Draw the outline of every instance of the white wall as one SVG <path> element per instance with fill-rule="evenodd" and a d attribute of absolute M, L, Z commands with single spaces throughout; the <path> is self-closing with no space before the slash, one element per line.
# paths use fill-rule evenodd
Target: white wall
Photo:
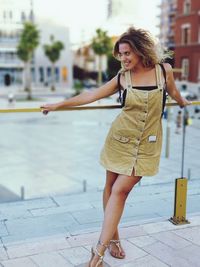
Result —
<path fill-rule="evenodd" d="M 45 69 L 45 77 L 46 75 L 46 69 L 47 67 L 51 67 L 51 63 L 45 55 L 44 52 L 43 45 L 45 44 L 49 44 L 50 42 L 50 36 L 53 35 L 55 39 L 56 40 L 61 41 L 64 45 L 65 49 L 61 51 L 61 55 L 59 60 L 56 62 L 55 67 L 58 67 L 60 70 L 60 79 L 59 86 L 64 87 L 71 87 L 72 85 L 72 55 L 70 45 L 69 35 L 69 31 L 68 28 L 58 25 L 56 25 L 50 22 L 46 21 L 36 21 L 37 26 L 40 31 L 40 44 L 35 53 L 35 59 L 36 79 L 38 84 L 39 82 L 39 67 L 44 67 Z M 65 67 L 66 66 L 68 71 L 68 75 L 67 82 L 63 82 L 61 78 L 61 71 L 63 67 Z"/>

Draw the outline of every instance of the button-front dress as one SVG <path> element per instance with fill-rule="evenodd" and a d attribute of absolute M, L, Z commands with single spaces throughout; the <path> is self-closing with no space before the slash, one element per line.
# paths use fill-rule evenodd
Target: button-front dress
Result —
<path fill-rule="evenodd" d="M 126 96 L 124 106 L 119 114 L 113 122 L 109 131 L 103 148 L 100 157 L 100 163 L 108 170 L 116 173 L 130 176 L 134 169 L 134 174 L 137 176 L 153 176 L 158 172 L 162 145 L 162 125 L 161 118 L 163 107 L 163 99 L 164 81 L 160 65 L 156 64 L 155 67 L 156 74 L 157 88 L 152 90 L 133 89 L 130 70 L 125 72 L 126 90 Z"/>

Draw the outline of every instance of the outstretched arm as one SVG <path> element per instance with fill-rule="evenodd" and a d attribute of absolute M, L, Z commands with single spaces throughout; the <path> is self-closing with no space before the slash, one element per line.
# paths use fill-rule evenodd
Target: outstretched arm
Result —
<path fill-rule="evenodd" d="M 167 77 L 167 91 L 170 96 L 178 103 L 180 107 L 183 107 L 187 105 L 191 104 L 191 103 L 181 96 L 181 95 L 175 84 L 172 68 L 170 64 L 166 63 L 165 62 L 164 67 L 166 71 Z"/>
<path fill-rule="evenodd" d="M 44 114 L 46 114 L 50 111 L 53 111 L 58 110 L 63 108 L 68 107 L 78 106 L 91 103 L 95 101 L 109 96 L 113 94 L 117 91 L 117 76 L 114 77 L 114 78 L 102 86 L 98 88 L 91 91 L 81 93 L 81 94 L 74 97 L 72 97 L 64 101 L 53 104 L 42 105 L 41 107 L 40 107 Z"/>

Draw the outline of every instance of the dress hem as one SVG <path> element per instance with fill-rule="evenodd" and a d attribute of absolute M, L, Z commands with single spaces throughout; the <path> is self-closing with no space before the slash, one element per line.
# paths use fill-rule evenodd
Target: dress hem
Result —
<path fill-rule="evenodd" d="M 118 169 L 108 167 L 108 166 L 100 161 L 100 164 L 107 170 L 118 174 L 131 176 L 132 172 L 134 168 L 134 165 L 131 171 L 130 172 L 128 171 L 116 170 Z M 158 172 L 158 170 L 155 171 L 151 173 L 142 173 L 135 171 L 135 176 L 148 176 L 150 177 L 156 175 Z"/>

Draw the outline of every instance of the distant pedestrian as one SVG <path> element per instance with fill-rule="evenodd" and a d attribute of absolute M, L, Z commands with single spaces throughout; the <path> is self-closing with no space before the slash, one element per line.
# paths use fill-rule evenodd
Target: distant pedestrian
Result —
<path fill-rule="evenodd" d="M 182 133 L 181 132 L 182 120 L 182 112 L 180 111 L 179 110 L 176 118 L 176 129 L 175 133 L 178 134 Z"/>
<path fill-rule="evenodd" d="M 130 192 L 143 176 L 153 176 L 158 172 L 162 142 L 162 116 L 164 105 L 165 88 L 170 96 L 182 107 L 191 103 L 182 97 L 176 87 L 171 66 L 167 63 L 162 64 L 163 58 L 157 50 L 156 45 L 148 32 L 144 30 L 131 27 L 128 31 L 121 35 L 115 44 L 114 49 L 114 55 L 121 63 L 123 67 L 121 71 L 110 81 L 98 88 L 92 91 L 84 92 L 79 95 L 54 104 L 41 105 L 41 109 L 44 114 L 67 107 L 77 106 L 87 104 L 114 94 L 119 91 L 121 103 L 123 108 L 120 114 L 115 119 L 107 136 L 101 155 L 101 163 L 106 170 L 106 181 L 103 196 L 104 218 L 103 224 L 99 240 L 95 248 L 92 248 L 92 254 L 87 267 L 103 267 L 103 261 L 104 251 L 108 248 L 109 252 L 113 257 L 121 259 L 125 257 L 125 253 L 123 249 L 119 238 L 118 225 L 124 209 L 125 202 Z M 166 73 L 166 83 L 165 80 L 164 73 Z"/>

